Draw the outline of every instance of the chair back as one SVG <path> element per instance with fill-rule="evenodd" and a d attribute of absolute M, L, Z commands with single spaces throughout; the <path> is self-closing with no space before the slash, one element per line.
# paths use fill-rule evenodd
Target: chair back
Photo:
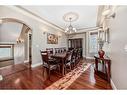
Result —
<path fill-rule="evenodd" d="M 48 63 L 48 52 L 46 51 L 39 51 L 41 52 L 41 56 L 43 61 L 43 63 Z"/>
<path fill-rule="evenodd" d="M 46 48 L 46 50 L 48 53 L 49 54 L 53 54 L 53 48 Z"/>
<path fill-rule="evenodd" d="M 71 61 L 72 59 L 72 57 L 73 51 L 71 51 L 67 53 L 66 61 L 67 59 L 67 61 Z"/>
<path fill-rule="evenodd" d="M 64 47 L 63 49 L 62 47 L 62 52 L 66 52 L 66 47 Z"/>
<path fill-rule="evenodd" d="M 66 47 L 62 47 L 64 48 L 55 48 L 55 53 L 61 53 L 66 52 Z"/>
<path fill-rule="evenodd" d="M 55 53 L 61 53 L 61 52 L 60 48 L 55 48 Z"/>

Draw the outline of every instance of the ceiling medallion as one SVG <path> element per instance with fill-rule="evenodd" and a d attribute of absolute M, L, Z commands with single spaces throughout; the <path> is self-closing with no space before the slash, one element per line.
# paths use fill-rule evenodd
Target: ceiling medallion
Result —
<path fill-rule="evenodd" d="M 70 24 L 65 30 L 66 33 L 75 33 L 77 31 L 76 28 L 73 27 L 71 23 L 75 21 L 79 18 L 78 14 L 73 12 L 68 12 L 70 13 L 66 13 L 63 17 L 64 21 L 69 22 L 70 22 Z"/>

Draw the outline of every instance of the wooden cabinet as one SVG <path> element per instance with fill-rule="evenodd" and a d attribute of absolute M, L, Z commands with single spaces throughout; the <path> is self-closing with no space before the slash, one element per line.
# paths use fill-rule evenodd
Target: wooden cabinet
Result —
<path fill-rule="evenodd" d="M 71 48 L 82 48 L 82 38 L 78 38 L 80 39 L 68 39 L 68 47 Z"/>
<path fill-rule="evenodd" d="M 79 38 L 75 39 L 68 39 L 68 48 L 71 49 L 75 49 L 73 48 L 78 49 L 80 49 L 80 52 L 82 58 L 82 53 L 83 49 L 82 46 L 83 42 L 82 44 L 83 39 L 82 38 Z"/>
<path fill-rule="evenodd" d="M 98 56 L 94 56 L 95 60 L 95 73 L 101 77 L 106 80 L 110 83 L 111 71 L 111 61 L 108 57 L 100 58 Z M 100 64 L 102 69 L 100 70 L 99 71 Z"/>

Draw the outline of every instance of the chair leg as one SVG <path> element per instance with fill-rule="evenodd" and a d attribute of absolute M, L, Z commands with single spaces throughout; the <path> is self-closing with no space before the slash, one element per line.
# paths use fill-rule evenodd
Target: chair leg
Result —
<path fill-rule="evenodd" d="M 72 71 L 74 68 L 74 63 L 72 63 L 72 66 L 71 64 L 72 67 Z"/>
<path fill-rule="evenodd" d="M 72 68 L 71 69 L 72 64 L 71 66 L 70 64 L 70 72 Z"/>
<path fill-rule="evenodd" d="M 65 75 L 67 73 L 66 68 L 66 64 L 65 66 L 64 69 L 65 67 L 64 71 Z"/>
<path fill-rule="evenodd" d="M 50 79 L 50 69 L 48 69 L 48 79 Z"/>
<path fill-rule="evenodd" d="M 60 65 L 58 65 L 58 68 L 60 74 Z"/>
<path fill-rule="evenodd" d="M 45 73 L 47 73 L 47 69 L 44 67 L 42 69 L 44 70 L 42 70 L 43 73 L 42 73 L 45 78 Z M 45 72 L 46 71 L 46 72 Z"/>

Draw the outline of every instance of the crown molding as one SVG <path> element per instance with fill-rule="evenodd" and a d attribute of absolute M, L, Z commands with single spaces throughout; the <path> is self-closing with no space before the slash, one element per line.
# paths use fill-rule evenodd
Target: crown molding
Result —
<path fill-rule="evenodd" d="M 90 28 L 85 28 L 79 29 L 77 33 L 74 34 L 79 34 L 86 33 L 86 32 L 98 30 L 100 27 L 88 27 Z"/>
<path fill-rule="evenodd" d="M 49 26 L 59 30 L 63 32 L 64 32 L 64 29 L 50 22 L 35 14 L 30 11 L 29 11 L 26 9 L 20 6 L 6 6 L 8 7 L 22 13 L 28 16 L 41 22 Z"/>
<path fill-rule="evenodd" d="M 90 31 L 94 31 L 99 29 L 101 27 L 88 27 L 90 28 L 86 28 L 78 29 L 78 32 L 69 34 L 68 35 L 78 34 L 82 34 Z"/>

